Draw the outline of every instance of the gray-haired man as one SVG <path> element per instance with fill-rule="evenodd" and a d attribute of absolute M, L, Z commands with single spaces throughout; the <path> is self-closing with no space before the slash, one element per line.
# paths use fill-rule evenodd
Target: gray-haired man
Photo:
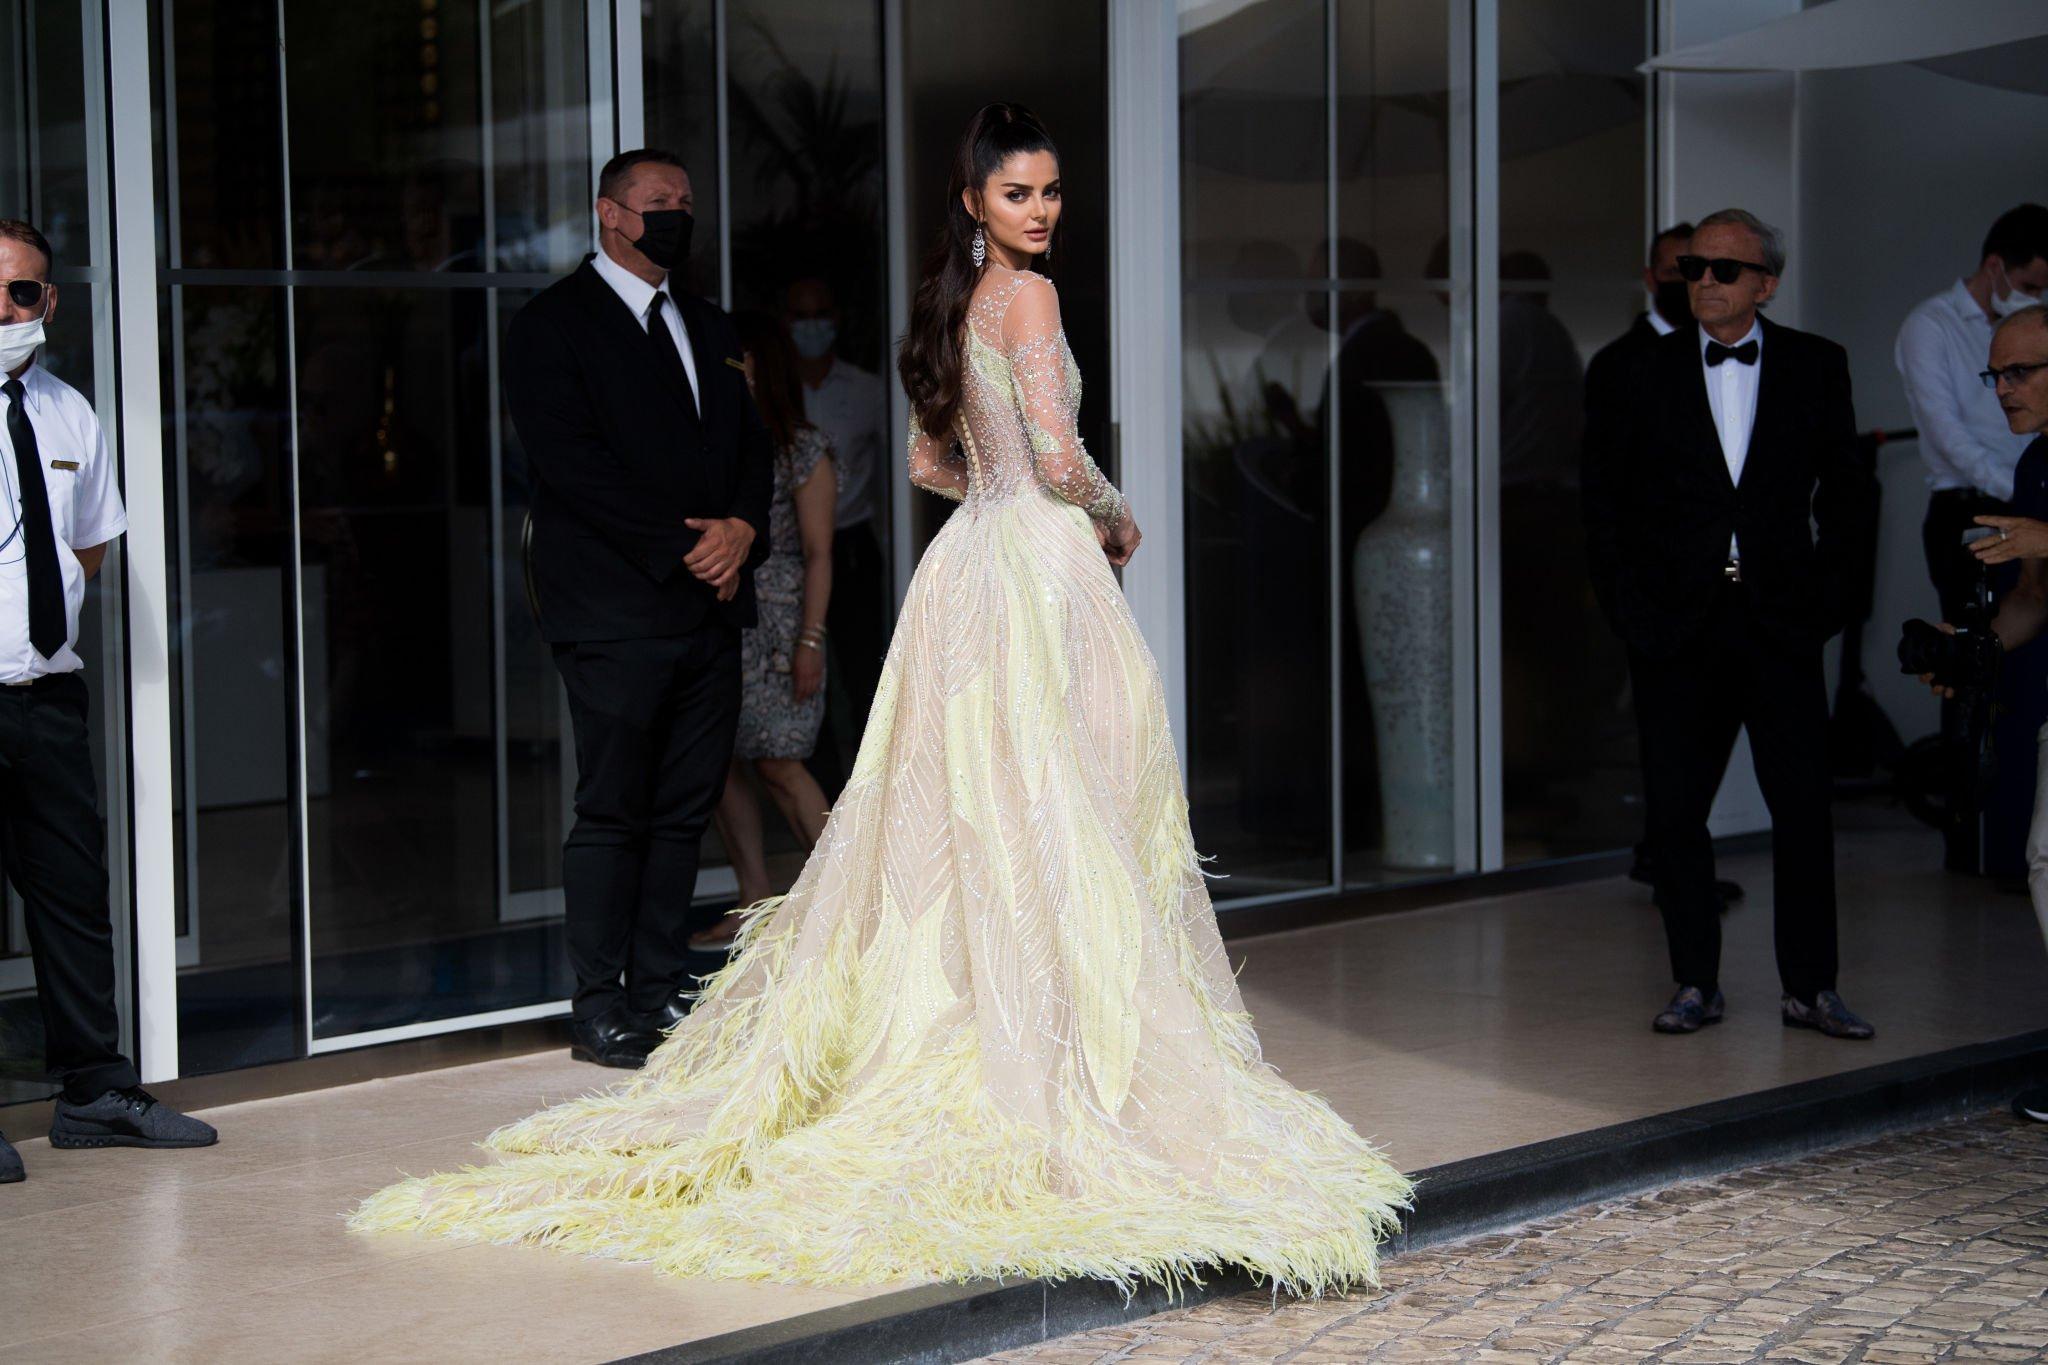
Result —
<path fill-rule="evenodd" d="M 1855 578 L 1859 535 L 1877 492 L 1874 477 L 1856 458 L 1846 354 L 1832 342 L 1762 320 L 1786 262 L 1781 235 L 1746 211 L 1726 210 L 1701 219 L 1678 262 L 1697 322 L 1643 348 L 1620 387 L 1628 399 L 1590 435 L 1583 490 L 1595 579 L 1610 585 L 1609 619 L 1630 649 L 1643 751 L 1649 840 L 1677 992 L 1652 1024 L 1661 1033 L 1691 1033 L 1722 1018 L 1720 906 L 1707 821 L 1729 743 L 1738 727 L 1748 728 L 1758 778 L 1773 818 L 1775 940 L 1785 1023 L 1843 1039 L 1873 1036 L 1836 994 L 1836 912 L 1822 643 L 1840 627 Z"/>

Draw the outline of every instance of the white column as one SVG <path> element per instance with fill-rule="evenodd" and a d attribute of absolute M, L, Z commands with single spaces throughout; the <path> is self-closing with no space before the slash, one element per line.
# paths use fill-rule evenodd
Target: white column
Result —
<path fill-rule="evenodd" d="M 610 65 L 615 84 L 608 101 L 615 112 L 616 151 L 635 149 L 645 145 L 645 116 L 643 38 L 643 12 L 639 0 L 614 0 L 612 8 L 612 56 Z M 602 165 L 601 160 L 592 172 Z"/>
<path fill-rule="evenodd" d="M 1499 22 L 1498 0 L 1474 0 L 1471 58 L 1472 123 L 1471 128 L 1474 313 L 1473 401 L 1477 620 L 1477 724 L 1478 870 L 1491 871 L 1504 867 L 1502 668 L 1500 601 L 1502 562 L 1499 533 L 1500 377 L 1499 360 L 1499 138 L 1498 134 Z"/>
<path fill-rule="evenodd" d="M 151 46 L 147 7 L 139 2 L 107 5 L 107 83 L 117 331 L 119 346 L 119 413 L 114 428 L 129 522 L 123 555 L 127 598 L 125 618 L 129 685 L 132 882 L 134 891 L 137 1060 L 145 1083 L 178 1076 L 176 921 L 171 746 L 170 632 L 162 427 L 164 396 L 160 390 L 149 54 Z"/>
<path fill-rule="evenodd" d="M 1182 467 L 1178 7 L 1153 0 L 1113 0 L 1108 15 L 1109 60 L 1112 413 L 1117 432 L 1118 479 L 1144 534 L 1143 547 L 1123 574 L 1125 593 L 1159 668 L 1182 768 L 1186 768 L 1185 596 Z"/>

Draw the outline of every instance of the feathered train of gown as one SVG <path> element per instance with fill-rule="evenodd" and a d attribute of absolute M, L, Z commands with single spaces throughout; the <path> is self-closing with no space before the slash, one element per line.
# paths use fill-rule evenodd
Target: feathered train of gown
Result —
<path fill-rule="evenodd" d="M 752 908 L 733 958 L 637 1075 L 603 1093 L 547 1109 L 490 1136 L 496 1163 L 403 1182 L 369 1198 L 352 1225 L 543 1245 L 651 1264 L 670 1273 L 833 1285 L 1011 1275 L 1180 1283 L 1211 1267 L 1240 1265 L 1292 1292 L 1318 1293 L 1374 1281 L 1377 1247 L 1409 1201 L 1410 1183 L 1320 1098 L 1291 1088 L 1264 1060 L 1223 951 L 1194 845 L 1159 677 L 1090 521 L 1113 522 L 1122 505 L 1074 434 L 1080 384 L 1046 280 L 990 266 L 968 315 L 960 449 L 912 431 L 910 470 L 917 484 L 962 501 L 927 549 L 909 587 L 851 778 L 792 891 Z"/>

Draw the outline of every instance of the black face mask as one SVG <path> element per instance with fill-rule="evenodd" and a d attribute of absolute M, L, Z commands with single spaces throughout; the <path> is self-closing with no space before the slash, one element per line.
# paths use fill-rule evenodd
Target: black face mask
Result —
<path fill-rule="evenodd" d="M 643 233 L 632 244 L 657 267 L 666 270 L 672 269 L 688 256 L 694 224 L 693 214 L 683 209 L 647 210 L 640 214 L 643 222 Z"/>
<path fill-rule="evenodd" d="M 1675 328 L 1682 328 L 1693 321 L 1687 284 L 1684 280 L 1658 281 L 1653 296 L 1655 309 L 1664 320 Z"/>

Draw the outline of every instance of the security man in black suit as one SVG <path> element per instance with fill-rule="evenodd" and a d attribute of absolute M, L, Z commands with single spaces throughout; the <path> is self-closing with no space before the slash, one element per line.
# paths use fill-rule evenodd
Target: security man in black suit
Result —
<path fill-rule="evenodd" d="M 1837 940 L 1823 644 L 1841 625 L 1861 547 L 1848 542 L 1867 524 L 1877 484 L 1854 454 L 1854 420 L 1845 352 L 1824 339 L 1763 321 L 1757 310 L 1774 295 L 1786 260 L 1780 234 L 1744 210 L 1726 210 L 1701 220 L 1679 262 L 1696 322 L 1637 352 L 1624 379 L 1627 400 L 1591 410 L 1583 484 L 1590 554 L 1612 624 L 1629 648 L 1643 745 L 1647 810 L 1658 897 L 1678 991 L 1653 1024 L 1659 1032 L 1690 1033 L 1722 1017 L 1720 920 L 1707 818 L 1734 731 L 1747 726 L 1758 778 L 1773 819 L 1775 937 L 1784 1023 L 1847 1039 L 1873 1036 L 1836 994 Z"/>
<path fill-rule="evenodd" d="M 1633 364 L 1661 337 L 1693 325 L 1688 286 L 1677 268 L 1677 258 L 1684 253 L 1695 228 L 1688 222 L 1679 222 L 1658 232 L 1652 239 L 1642 278 L 1648 305 L 1624 333 L 1597 351 L 1585 367 L 1584 392 L 1588 433 L 1600 427 L 1600 414 L 1628 401 L 1627 383 Z M 1650 854 L 1647 836 L 1637 844 L 1630 879 L 1654 886 L 1654 865 Z M 1731 881 L 1718 880 L 1715 887 L 1724 906 L 1743 897 L 1743 887 Z M 1610 616 L 1611 585 L 1596 578 L 1593 583 L 1596 596 Z"/>
<path fill-rule="evenodd" d="M 693 201 L 690 178 L 675 154 L 651 149 L 622 153 L 603 167 L 598 186 L 599 252 L 519 310 L 506 346 L 506 392 L 532 481 L 531 573 L 542 635 L 550 644 L 569 701 L 578 764 L 575 823 L 565 842 L 563 868 L 568 945 L 575 978 L 573 1054 L 606 1065 L 638 1068 L 662 1031 L 685 1014 L 686 957 L 701 839 L 725 782 L 740 706 L 739 632 L 755 623 L 752 570 L 767 555 L 773 442 L 746 388 L 738 338 L 720 310 L 671 283 L 689 251 Z"/>

